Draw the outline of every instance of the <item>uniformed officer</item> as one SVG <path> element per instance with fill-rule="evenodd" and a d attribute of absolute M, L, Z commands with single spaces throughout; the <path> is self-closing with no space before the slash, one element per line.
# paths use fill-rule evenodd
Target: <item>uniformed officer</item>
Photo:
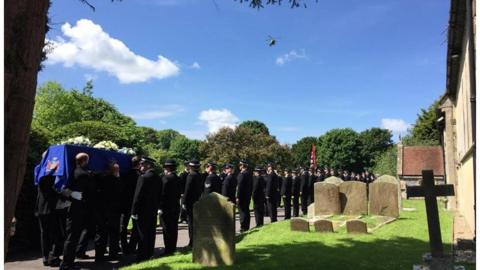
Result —
<path fill-rule="evenodd" d="M 156 227 L 158 204 L 159 197 L 161 190 L 161 180 L 155 171 L 155 160 L 148 157 L 142 157 L 140 164 L 140 169 L 143 174 L 138 178 L 132 206 L 132 219 L 136 220 L 137 223 L 138 241 L 137 262 L 147 260 L 153 257 L 156 232 Z"/>
<path fill-rule="evenodd" d="M 208 175 L 205 180 L 204 186 L 204 190 L 203 192 L 204 196 L 214 192 L 221 194 L 222 190 L 222 185 L 220 177 L 216 174 L 216 168 L 217 164 L 211 161 L 207 163 L 206 167 L 206 171 Z"/>
<path fill-rule="evenodd" d="M 261 172 L 265 170 L 260 166 L 256 166 L 253 173 L 252 184 L 252 194 L 254 213 L 257 228 L 263 226 L 264 222 L 265 210 L 264 203 L 265 205 L 265 181 Z"/>
<path fill-rule="evenodd" d="M 251 198 L 252 192 L 252 178 L 251 174 L 248 170 L 248 164 L 245 160 L 239 161 L 239 169 L 240 171 L 237 177 L 237 204 L 238 206 L 241 231 L 242 232 L 249 230 L 250 226 L 250 211 L 249 206 Z"/>
<path fill-rule="evenodd" d="M 121 199 L 122 201 L 120 233 L 121 245 L 122 250 L 124 254 L 127 254 L 135 251 L 136 250 L 138 235 L 137 236 L 136 221 L 132 221 L 133 228 L 131 232 L 130 239 L 128 239 L 128 226 L 131 215 L 131 209 L 135 192 L 137 181 L 140 174 L 140 164 L 141 156 L 134 156 L 132 159 L 132 166 L 128 173 L 125 174 L 122 178 L 123 183 Z"/>
<path fill-rule="evenodd" d="M 177 167 L 176 161 L 172 159 L 167 159 L 164 164 L 164 173 L 162 179 L 162 187 L 159 202 L 159 212 L 163 230 L 163 236 L 165 248 L 164 255 L 172 255 L 176 250 L 178 234 L 178 221 L 180 210 L 180 206 L 177 202 L 180 200 L 181 184 L 179 179 L 175 172 Z"/>
<path fill-rule="evenodd" d="M 315 174 L 315 169 L 312 165 L 309 170 L 308 181 L 308 205 L 314 203 L 314 185 L 317 180 L 317 178 Z"/>
<path fill-rule="evenodd" d="M 299 217 L 299 205 L 301 186 L 301 179 L 298 175 L 297 170 L 294 170 L 292 173 L 292 187 L 293 207 L 293 216 L 295 217 Z"/>
<path fill-rule="evenodd" d="M 229 163 L 224 166 L 226 175 L 224 180 L 222 184 L 222 195 L 228 198 L 229 202 L 236 203 L 236 198 L 235 200 L 236 192 L 237 180 L 235 176 L 233 174 L 233 165 Z"/>
<path fill-rule="evenodd" d="M 293 182 L 292 177 L 292 170 L 287 168 L 284 172 L 284 176 L 283 178 L 281 191 L 281 195 L 283 199 L 285 212 L 285 220 L 290 219 L 291 217 L 291 211 L 292 191 Z"/>
<path fill-rule="evenodd" d="M 279 199 L 278 186 L 279 180 L 278 182 L 278 177 L 273 170 L 273 165 L 274 164 L 270 163 L 267 166 L 267 172 L 265 176 L 266 188 L 265 194 L 266 198 L 267 206 L 268 213 L 272 223 L 277 221 L 277 200 Z"/>
<path fill-rule="evenodd" d="M 302 168 L 300 174 L 301 183 L 300 186 L 301 208 L 303 214 L 305 215 L 307 214 L 308 206 L 309 194 L 310 190 L 309 185 L 309 176 L 308 171 Z"/>
<path fill-rule="evenodd" d="M 189 163 L 190 162 L 186 161 L 184 163 L 184 170 L 179 176 L 180 185 L 181 197 L 183 197 L 185 188 L 186 180 L 189 173 L 189 169 L 188 165 Z M 187 220 L 186 212 L 181 206 L 181 200 L 179 201 L 180 209 L 180 222 L 185 222 L 186 224 Z"/>
<path fill-rule="evenodd" d="M 97 198 L 95 210 L 97 223 L 96 224 L 95 249 L 95 261 L 104 261 L 104 253 L 106 252 L 107 242 L 109 246 L 108 250 L 110 259 L 114 260 L 118 259 L 118 253 L 120 249 L 119 244 L 120 221 L 121 199 L 121 195 L 122 189 L 120 177 L 120 170 L 116 159 L 109 162 L 107 171 L 97 180 Z"/>
<path fill-rule="evenodd" d="M 192 248 L 193 242 L 193 207 L 194 203 L 198 201 L 202 193 L 202 186 L 203 184 L 202 177 L 199 172 L 200 164 L 198 160 L 194 159 L 189 162 L 190 171 L 187 177 L 185 186 L 184 195 L 182 198 L 182 208 L 186 210 L 187 215 L 187 219 L 189 236 L 189 242 L 188 246 Z"/>
<path fill-rule="evenodd" d="M 91 213 L 89 213 L 87 205 L 92 198 L 94 190 L 92 188 L 93 179 L 90 172 L 88 169 L 89 156 L 85 153 L 80 153 L 75 156 L 76 166 L 72 177 L 67 183 L 65 188 L 61 193 L 71 201 L 71 204 L 67 211 L 66 226 L 66 237 L 63 252 L 63 260 L 60 266 L 60 269 L 74 269 L 75 252 L 81 233 L 87 221 L 92 220 Z"/>

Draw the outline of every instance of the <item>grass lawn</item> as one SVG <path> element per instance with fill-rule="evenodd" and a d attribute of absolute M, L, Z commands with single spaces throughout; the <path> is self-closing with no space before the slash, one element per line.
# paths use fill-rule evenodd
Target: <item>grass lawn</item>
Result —
<path fill-rule="evenodd" d="M 219 267 L 214 269 L 327 269 L 331 270 L 360 269 L 370 270 L 377 269 L 412 269 L 412 265 L 420 263 L 422 254 L 429 251 L 427 223 L 423 200 L 405 201 L 403 206 L 417 208 L 415 212 L 403 212 L 398 220 L 383 227 L 368 235 L 347 235 L 344 230 L 334 233 L 321 234 L 313 232 L 308 233 L 290 232 L 289 223 L 284 221 L 253 230 L 245 234 L 238 236 L 236 247 L 236 262 L 234 266 L 228 267 Z M 202 269 L 202 266 L 191 262 L 191 253 L 177 253 L 173 256 L 153 260 L 121 269 Z M 450 251 L 452 230 L 452 215 L 441 208 L 440 213 L 442 234 L 446 251 Z M 475 265 L 466 265 L 468 270 L 475 269 Z"/>

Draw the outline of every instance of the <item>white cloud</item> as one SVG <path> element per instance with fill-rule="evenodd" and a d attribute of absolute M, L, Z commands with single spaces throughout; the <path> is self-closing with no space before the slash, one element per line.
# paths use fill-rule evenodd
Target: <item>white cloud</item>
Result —
<path fill-rule="evenodd" d="M 290 52 L 276 58 L 276 64 L 281 66 L 288 62 L 293 61 L 299 59 L 306 59 L 307 57 L 304 49 L 303 49 L 298 52 L 295 50 L 290 51 Z"/>
<path fill-rule="evenodd" d="M 84 74 L 84 77 L 86 81 L 92 81 L 97 80 L 98 76 L 94 74 L 86 73 L 88 74 Z"/>
<path fill-rule="evenodd" d="M 153 120 L 164 119 L 185 111 L 185 107 L 178 105 L 168 105 L 163 107 L 156 110 L 142 112 L 130 114 L 129 116 L 136 120 Z M 162 121 L 160 121 L 164 123 L 166 122 Z"/>
<path fill-rule="evenodd" d="M 201 67 L 199 63 L 198 62 L 194 62 L 190 67 L 190 68 L 195 69 L 200 69 Z"/>
<path fill-rule="evenodd" d="M 397 119 L 385 118 L 381 120 L 381 127 L 386 129 L 390 130 L 395 133 L 399 133 L 406 132 L 408 129 L 410 125 L 405 122 L 405 121 L 401 119 Z"/>
<path fill-rule="evenodd" d="M 180 70 L 176 64 L 159 54 L 156 61 L 148 59 L 133 52 L 121 41 L 111 37 L 108 33 L 104 32 L 100 25 L 86 19 L 80 19 L 73 28 L 69 23 L 65 23 L 61 28 L 64 36 L 68 39 L 67 41 L 60 37 L 55 40 L 47 40 L 53 44 L 53 49 L 47 56 L 49 64 L 63 63 L 67 67 L 71 67 L 76 65 L 87 68 L 91 68 L 97 71 L 104 71 L 118 78 L 121 83 L 131 83 L 144 82 L 154 78 L 161 79 L 177 75 Z"/>
<path fill-rule="evenodd" d="M 233 114 L 233 113 L 226 109 L 216 110 L 210 109 L 201 112 L 199 116 L 199 120 L 207 124 L 209 132 L 213 133 L 224 127 L 235 128 L 239 121 L 240 121 L 238 117 Z"/>

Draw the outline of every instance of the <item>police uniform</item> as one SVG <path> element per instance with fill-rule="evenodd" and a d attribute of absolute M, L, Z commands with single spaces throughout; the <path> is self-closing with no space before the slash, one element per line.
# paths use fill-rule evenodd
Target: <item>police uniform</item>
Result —
<path fill-rule="evenodd" d="M 236 191 L 237 181 L 236 177 L 232 174 L 227 174 L 223 182 L 222 183 L 222 190 L 221 194 L 226 197 L 227 197 L 230 202 L 235 203 L 236 203 L 235 196 L 236 198 Z M 226 168 L 233 168 L 233 165 L 227 163 Z"/>
<path fill-rule="evenodd" d="M 282 197 L 283 197 L 285 213 L 285 219 L 290 219 L 291 217 L 291 210 L 292 190 L 293 181 L 291 175 L 287 175 L 289 176 L 283 177 L 281 192 Z M 289 173 L 291 172 L 290 170 Z"/>
<path fill-rule="evenodd" d="M 182 198 L 182 206 L 185 210 L 187 215 L 187 219 L 189 236 L 190 241 L 189 242 L 189 246 L 192 246 L 193 242 L 193 207 L 194 203 L 198 201 L 202 193 L 202 186 L 203 184 L 202 177 L 197 170 L 200 166 L 200 164 L 197 160 L 193 160 L 188 164 L 192 169 L 187 177 L 185 186 L 184 195 Z"/>
<path fill-rule="evenodd" d="M 277 221 L 277 211 L 278 189 L 278 177 L 273 171 L 270 173 L 268 173 L 264 176 L 266 184 L 265 195 L 266 197 L 268 213 L 270 217 L 272 223 Z"/>
<path fill-rule="evenodd" d="M 238 174 L 237 179 L 237 194 L 239 215 L 241 230 L 245 231 L 249 230 L 250 226 L 250 211 L 249 206 L 251 198 L 252 190 L 252 177 L 250 172 L 246 168 Z M 246 167 L 249 165 L 244 161 L 239 163 Z"/>
<path fill-rule="evenodd" d="M 301 182 L 301 178 L 298 176 L 294 176 L 296 177 L 292 177 L 292 187 L 293 207 L 293 216 L 295 217 L 299 217 L 299 202 L 300 198 Z"/>
<path fill-rule="evenodd" d="M 178 221 L 180 210 L 178 202 L 180 198 L 181 184 L 179 179 L 175 172 L 176 163 L 175 160 L 168 160 L 164 163 L 164 167 L 170 167 L 171 171 L 165 173 L 162 178 L 162 186 L 159 204 L 159 209 L 161 210 L 161 214 L 160 218 L 162 222 L 164 243 L 165 247 L 165 254 L 173 254 L 176 250 L 178 234 Z"/>
<path fill-rule="evenodd" d="M 254 213 L 256 223 L 256 227 L 258 227 L 263 226 L 264 222 L 265 208 L 264 206 L 265 202 L 265 181 L 262 175 L 257 175 L 259 176 L 253 176 L 252 179 L 252 194 Z M 255 171 L 261 172 L 263 168 L 259 167 L 255 167 Z"/>

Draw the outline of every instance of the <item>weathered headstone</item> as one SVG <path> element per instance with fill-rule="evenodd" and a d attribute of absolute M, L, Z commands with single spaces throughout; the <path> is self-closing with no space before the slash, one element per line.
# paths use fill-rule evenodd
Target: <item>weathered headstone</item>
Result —
<path fill-rule="evenodd" d="M 399 185 L 393 183 L 383 182 L 379 182 L 375 181 L 369 185 L 369 215 L 378 215 L 385 216 L 398 217 L 400 209 L 399 198 Z"/>
<path fill-rule="evenodd" d="M 314 201 L 315 216 L 327 215 L 334 214 L 340 214 L 340 208 L 339 189 L 337 185 L 329 183 L 321 182 L 314 183 L 315 203 Z"/>
<path fill-rule="evenodd" d="M 348 220 L 346 224 L 348 233 L 368 233 L 367 225 L 364 221 L 358 220 Z"/>
<path fill-rule="evenodd" d="M 322 219 L 318 219 L 313 222 L 314 227 L 316 232 L 332 232 L 334 231 L 333 226 L 333 224 L 331 220 Z"/>
<path fill-rule="evenodd" d="M 309 205 L 307 209 L 307 218 L 309 218 L 310 219 L 315 217 L 314 203 L 313 203 Z"/>
<path fill-rule="evenodd" d="M 398 185 L 398 198 L 400 209 L 401 209 L 402 192 L 401 188 L 402 189 L 401 183 L 396 177 L 389 175 L 383 175 L 379 177 L 373 182 L 377 183 L 381 183 L 379 182 L 386 183 L 390 183 Z"/>
<path fill-rule="evenodd" d="M 344 182 L 343 180 L 337 177 L 333 176 L 327 178 L 322 182 L 324 183 L 328 183 L 338 185 Z"/>
<path fill-rule="evenodd" d="M 193 262 L 199 263 L 205 266 L 210 266 L 233 265 L 235 256 L 235 205 L 229 202 L 227 198 L 217 193 L 211 193 L 200 200 L 194 205 L 193 214 Z"/>
<path fill-rule="evenodd" d="M 305 232 L 309 232 L 309 224 L 308 220 L 301 218 L 295 218 L 297 217 L 290 219 L 290 226 L 292 231 L 298 231 Z"/>
<path fill-rule="evenodd" d="M 367 191 L 366 184 L 358 181 L 349 181 L 339 184 L 339 196 L 340 200 L 341 212 L 345 215 L 360 215 L 368 213 L 368 208 Z"/>

